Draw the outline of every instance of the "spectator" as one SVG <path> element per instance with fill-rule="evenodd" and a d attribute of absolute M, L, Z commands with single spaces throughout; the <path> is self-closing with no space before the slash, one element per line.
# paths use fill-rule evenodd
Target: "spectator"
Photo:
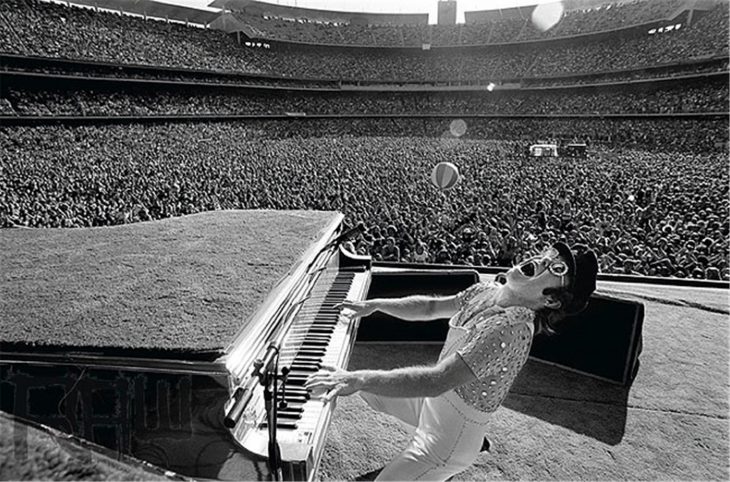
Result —
<path fill-rule="evenodd" d="M 386 239 L 385 245 L 382 250 L 382 261 L 392 261 L 396 262 L 400 261 L 400 249 L 395 244 L 395 240 L 392 236 L 388 236 Z"/>

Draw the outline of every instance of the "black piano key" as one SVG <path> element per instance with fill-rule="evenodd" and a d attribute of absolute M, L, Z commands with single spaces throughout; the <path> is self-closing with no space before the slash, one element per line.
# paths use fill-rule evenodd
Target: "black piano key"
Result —
<path fill-rule="evenodd" d="M 301 354 L 296 356 L 301 361 L 305 361 L 311 363 L 321 363 L 323 358 L 324 358 L 324 354 Z"/>
<path fill-rule="evenodd" d="M 290 411 L 287 409 L 278 409 L 277 412 L 277 419 L 292 420 L 297 420 L 302 418 L 302 411 Z"/>
<path fill-rule="evenodd" d="M 325 337 L 308 337 L 302 340 L 302 346 L 307 345 L 311 346 L 318 345 L 328 347 L 332 338 L 330 335 Z"/>
<path fill-rule="evenodd" d="M 309 377 L 298 378 L 294 377 L 296 378 L 287 378 L 287 385 L 304 386 L 307 381 L 308 381 Z"/>
<path fill-rule="evenodd" d="M 309 379 L 311 375 L 310 373 L 303 373 L 291 372 L 287 377 L 287 382 L 290 383 L 294 381 L 303 380 L 305 381 Z"/>
<path fill-rule="evenodd" d="M 315 372 L 320 370 L 321 366 L 320 364 L 313 364 L 291 364 L 290 368 L 292 372 L 309 372 L 307 371 Z"/>
<path fill-rule="evenodd" d="M 304 356 L 323 357 L 326 352 L 326 350 L 321 348 L 311 348 L 303 347 L 297 352 L 297 356 L 302 355 L 300 356 Z"/>
<path fill-rule="evenodd" d="M 309 333 L 324 334 L 332 334 L 334 331 L 334 327 L 330 327 L 322 326 L 315 325 L 309 329 Z"/>
<path fill-rule="evenodd" d="M 300 353 L 293 358 L 292 362 L 298 362 L 317 363 L 321 362 L 321 357 L 317 356 L 313 356 Z"/>
<path fill-rule="evenodd" d="M 309 339 L 307 340 L 301 340 L 299 343 L 299 350 L 300 352 L 308 350 L 312 352 L 318 352 L 322 353 L 326 352 L 329 345 L 329 339 L 325 340 Z"/>
<path fill-rule="evenodd" d="M 321 368 L 321 359 L 298 359 L 296 358 L 290 362 L 290 369 L 296 369 L 299 367 L 312 367 Z"/>
<path fill-rule="evenodd" d="M 332 334 L 314 333 L 306 333 L 308 334 L 302 336 L 302 339 L 307 340 L 323 340 L 328 341 L 332 338 Z"/>
<path fill-rule="evenodd" d="M 302 344 L 303 347 L 313 348 L 322 347 L 327 347 L 328 345 L 329 344 L 325 341 L 311 340 L 305 340 Z"/>
<path fill-rule="evenodd" d="M 278 419 L 276 425 L 277 429 L 292 430 L 296 430 L 299 424 L 295 422 L 283 421 L 279 421 Z M 268 428 L 268 422 L 264 422 L 259 425 L 259 429 L 264 430 Z"/>

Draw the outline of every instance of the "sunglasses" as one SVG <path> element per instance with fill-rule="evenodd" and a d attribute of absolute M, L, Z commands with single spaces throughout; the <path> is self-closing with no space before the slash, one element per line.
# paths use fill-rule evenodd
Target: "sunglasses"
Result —
<path fill-rule="evenodd" d="M 553 275 L 561 278 L 561 284 L 565 285 L 565 278 L 568 274 L 569 268 L 566 262 L 559 259 L 559 254 L 557 250 L 551 247 L 545 250 L 536 257 L 531 258 L 516 266 L 520 273 L 526 277 L 531 278 L 535 277 L 542 273 L 547 269 Z"/>

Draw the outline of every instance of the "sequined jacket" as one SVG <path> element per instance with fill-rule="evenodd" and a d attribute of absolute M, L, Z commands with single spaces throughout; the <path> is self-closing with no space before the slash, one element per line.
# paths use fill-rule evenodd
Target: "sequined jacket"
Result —
<path fill-rule="evenodd" d="M 458 354 L 470 368 L 478 379 L 453 390 L 466 403 L 481 412 L 493 412 L 501 405 L 517 375 L 527 360 L 532 342 L 534 311 L 523 307 L 514 307 L 502 308 L 494 304 L 498 285 L 491 283 L 478 283 L 457 295 L 457 302 L 460 309 L 450 320 L 447 339 L 439 359 L 443 359 L 454 353 Z"/>

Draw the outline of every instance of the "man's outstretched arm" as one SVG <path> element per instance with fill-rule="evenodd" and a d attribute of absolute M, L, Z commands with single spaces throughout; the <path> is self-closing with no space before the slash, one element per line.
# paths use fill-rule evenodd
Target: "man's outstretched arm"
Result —
<path fill-rule="evenodd" d="M 408 321 L 424 321 L 452 317 L 458 310 L 456 295 L 443 297 L 420 295 L 407 296 L 409 297 L 390 299 L 385 298 L 360 301 L 346 301 L 340 304 L 343 309 L 350 310 L 354 316 L 365 317 L 377 311 Z"/>
<path fill-rule="evenodd" d="M 358 391 L 364 391 L 385 396 L 406 398 L 419 397 L 434 397 L 476 379 L 474 373 L 458 354 L 453 354 L 431 367 L 417 366 L 388 370 L 361 370 L 349 372 L 331 367 L 325 367 L 319 372 L 310 377 L 305 386 L 316 394 L 323 394 L 322 400 L 327 401 L 339 395 L 349 395 Z"/>

